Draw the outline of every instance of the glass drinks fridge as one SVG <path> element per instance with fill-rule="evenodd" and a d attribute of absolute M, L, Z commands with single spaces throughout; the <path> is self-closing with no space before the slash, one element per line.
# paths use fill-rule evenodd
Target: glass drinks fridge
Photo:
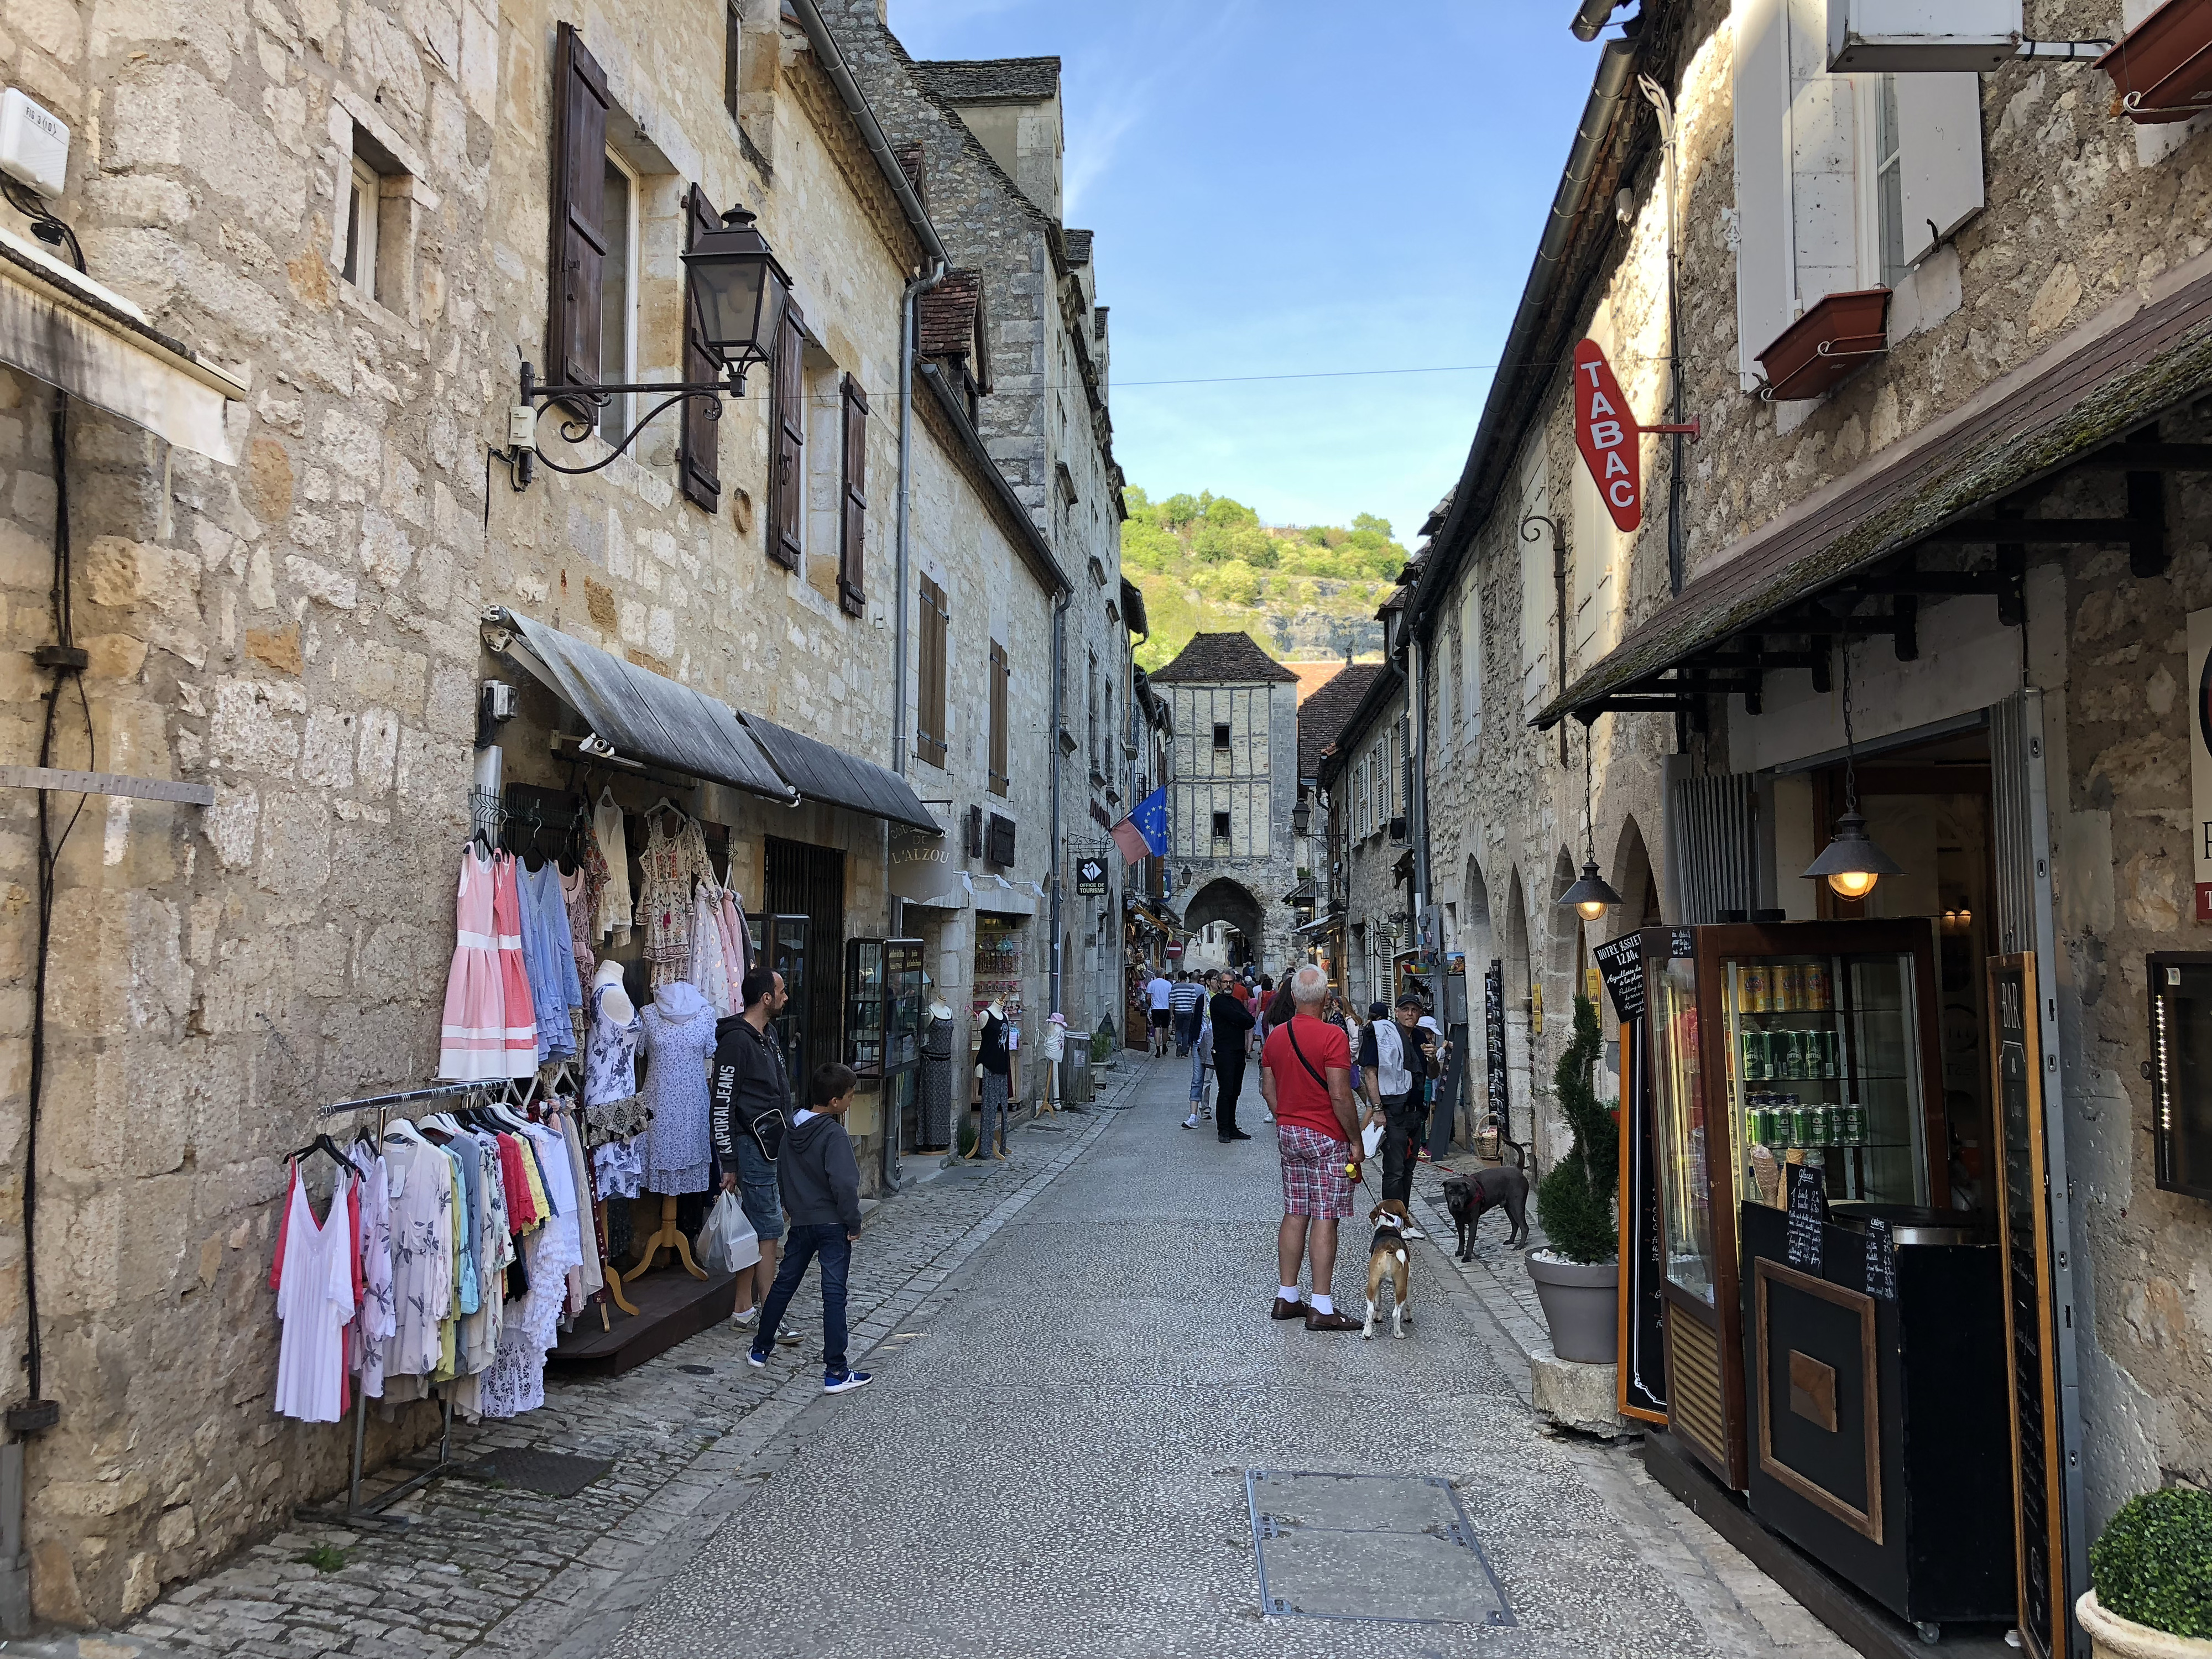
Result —
<path fill-rule="evenodd" d="M 863 1094 L 881 1089 L 885 1121 L 895 1131 L 904 1128 L 906 1111 L 914 1096 L 921 1018 L 922 946 L 920 940 L 855 939 L 847 941 L 844 1027 L 845 1061 L 857 1073 Z M 804 1085 L 794 1077 L 794 1090 Z"/>
<path fill-rule="evenodd" d="M 1664 1279 L 1670 1429 L 1735 1490 L 1747 1486 L 1738 1205 L 1784 1206 L 1790 1164 L 1819 1167 L 1829 1201 L 1944 1207 L 1948 1200 L 1938 1065 L 1931 931 L 1925 921 L 1730 924 L 1643 931 Z"/>

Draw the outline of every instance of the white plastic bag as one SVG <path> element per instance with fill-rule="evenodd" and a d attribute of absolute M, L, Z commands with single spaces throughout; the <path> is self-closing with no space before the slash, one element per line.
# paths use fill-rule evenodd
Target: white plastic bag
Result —
<path fill-rule="evenodd" d="M 1380 1121 L 1368 1123 L 1362 1130 L 1362 1141 L 1365 1160 L 1371 1161 L 1376 1156 L 1381 1146 L 1385 1127 Z"/>
<path fill-rule="evenodd" d="M 731 1273 L 752 1267 L 760 1260 L 757 1237 L 735 1194 L 725 1192 L 717 1198 L 700 1237 L 699 1263 L 711 1273 Z"/>

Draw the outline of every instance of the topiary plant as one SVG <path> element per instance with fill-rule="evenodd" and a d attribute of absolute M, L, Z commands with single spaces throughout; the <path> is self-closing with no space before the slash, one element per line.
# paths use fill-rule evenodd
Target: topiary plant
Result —
<path fill-rule="evenodd" d="M 1611 1109 L 1596 1097 L 1590 1078 L 1601 1044 L 1596 1008 L 1589 999 L 1575 998 L 1573 1035 L 1553 1073 L 1556 1096 L 1572 1138 L 1569 1151 L 1537 1184 L 1538 1217 L 1552 1249 L 1572 1262 L 1595 1265 L 1616 1258 L 1619 1239 L 1612 1206 L 1618 1176 L 1619 1124 Z"/>
<path fill-rule="evenodd" d="M 2212 1492 L 2178 1486 L 2138 1495 L 2122 1506 L 2091 1547 L 2090 1580 L 2100 1606 L 2115 1616 L 2178 1636 L 2212 1640 Z"/>

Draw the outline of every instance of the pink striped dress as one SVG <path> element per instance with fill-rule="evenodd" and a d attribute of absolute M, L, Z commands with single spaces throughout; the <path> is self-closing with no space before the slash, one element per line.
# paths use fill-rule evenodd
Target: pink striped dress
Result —
<path fill-rule="evenodd" d="M 502 853 L 495 856 L 492 907 L 499 975 L 506 1020 L 504 1027 L 504 1070 L 498 1074 L 514 1078 L 528 1078 L 536 1074 L 538 1060 L 534 1004 L 522 945 L 521 907 L 515 858 Z"/>
<path fill-rule="evenodd" d="M 457 935 L 443 1011 L 438 1077 L 447 1079 L 471 1081 L 508 1077 L 505 1007 L 499 949 L 495 935 L 495 858 L 480 855 L 473 842 L 464 852 L 457 897 Z M 526 1012 L 532 1009 L 526 985 L 520 1006 Z M 519 917 L 519 905 L 509 912 L 510 925 Z"/>

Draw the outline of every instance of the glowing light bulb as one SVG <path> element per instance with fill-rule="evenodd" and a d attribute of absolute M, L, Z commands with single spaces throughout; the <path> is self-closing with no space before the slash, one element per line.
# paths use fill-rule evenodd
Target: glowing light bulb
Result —
<path fill-rule="evenodd" d="M 1608 907 L 1601 900 L 1587 900 L 1577 903 L 1575 908 L 1578 915 L 1586 921 L 1594 922 L 1602 921 Z"/>
<path fill-rule="evenodd" d="M 1863 871 L 1831 872 L 1826 878 L 1833 892 L 1842 897 L 1853 900 L 1863 899 L 1875 889 L 1879 878 L 1875 872 Z"/>

